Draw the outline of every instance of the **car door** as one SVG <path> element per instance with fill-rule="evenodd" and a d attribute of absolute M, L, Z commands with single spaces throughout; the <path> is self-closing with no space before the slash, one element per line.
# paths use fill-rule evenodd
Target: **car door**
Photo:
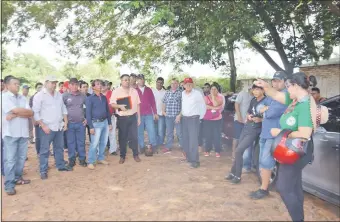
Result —
<path fill-rule="evenodd" d="M 325 124 L 321 125 L 313 137 L 314 147 L 314 159 L 313 163 L 306 166 L 303 171 L 303 182 L 305 190 L 319 197 L 335 204 L 339 206 L 339 191 L 340 187 L 339 182 L 340 181 L 339 174 L 339 166 L 340 158 L 339 160 L 340 148 L 339 146 L 340 142 L 340 97 L 338 97 L 325 101 L 322 105 L 326 106 L 329 111 L 329 121 Z"/>

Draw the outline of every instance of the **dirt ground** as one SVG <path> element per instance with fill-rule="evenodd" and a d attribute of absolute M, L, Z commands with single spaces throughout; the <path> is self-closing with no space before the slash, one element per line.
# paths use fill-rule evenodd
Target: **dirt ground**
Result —
<path fill-rule="evenodd" d="M 181 153 L 177 148 L 170 154 L 158 154 L 151 157 L 141 156 L 142 162 L 137 163 L 133 160 L 131 150 L 128 151 L 127 160 L 123 165 L 118 164 L 119 156 L 108 156 L 109 166 L 98 165 L 94 171 L 76 165 L 73 172 L 58 172 L 53 165 L 55 160 L 51 157 L 49 163 L 51 167 L 48 180 L 42 181 L 39 176 L 38 169 L 38 163 L 34 148 L 30 145 L 28 159 L 25 168 L 25 178 L 32 180 L 31 184 L 17 187 L 17 196 L 8 196 L 2 192 L 2 220 L 22 221 L 26 220 L 35 221 L 39 220 L 90 221 L 126 221 L 130 220 L 147 221 L 169 220 L 176 221 L 232 220 L 237 221 L 290 220 L 288 213 L 278 194 L 273 191 L 267 199 L 255 201 L 248 198 L 248 194 L 259 187 L 258 181 L 255 174 L 244 174 L 240 185 L 232 185 L 223 179 L 231 165 L 230 152 L 223 152 L 222 157 L 218 159 L 213 156 L 207 157 L 201 156 L 201 167 L 197 169 L 190 169 L 186 163 L 180 163 Z M 309 194 L 305 194 L 305 221 L 340 221 L 340 215 L 339 208 L 325 202 Z"/>

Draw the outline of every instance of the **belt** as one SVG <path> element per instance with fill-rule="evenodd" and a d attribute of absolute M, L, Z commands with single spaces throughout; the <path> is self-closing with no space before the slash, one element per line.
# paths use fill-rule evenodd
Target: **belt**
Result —
<path fill-rule="evenodd" d="M 135 113 L 131 115 L 121 116 L 122 115 L 117 115 L 117 118 L 128 118 L 137 116 L 137 114 Z"/>
<path fill-rule="evenodd" d="M 199 118 L 201 116 L 197 115 L 193 115 L 195 116 L 183 116 L 181 117 L 188 118 Z"/>
<path fill-rule="evenodd" d="M 108 118 L 102 118 L 98 119 L 92 119 L 92 122 L 102 122 L 106 120 Z"/>

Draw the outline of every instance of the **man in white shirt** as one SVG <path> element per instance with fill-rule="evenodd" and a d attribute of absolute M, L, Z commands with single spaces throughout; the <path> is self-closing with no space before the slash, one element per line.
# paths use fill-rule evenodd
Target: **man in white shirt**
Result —
<path fill-rule="evenodd" d="M 56 85 L 58 81 L 55 76 L 47 76 L 45 83 L 45 88 L 34 96 L 33 103 L 34 119 L 38 124 L 40 128 L 39 133 L 41 137 L 41 144 L 39 153 L 40 165 L 40 175 L 42 180 L 48 179 L 48 161 L 50 148 L 50 144 L 53 143 L 53 148 L 56 165 L 59 171 L 71 171 L 74 169 L 70 166 L 65 164 L 63 148 L 64 148 L 64 133 L 67 129 L 68 121 L 67 114 L 67 110 L 60 92 L 56 91 Z"/>
<path fill-rule="evenodd" d="M 164 79 L 162 77 L 158 77 L 156 81 L 156 88 L 154 89 L 152 89 L 155 99 L 157 112 L 159 118 L 158 119 L 155 124 L 156 132 L 156 136 L 157 146 L 159 146 L 163 145 L 164 141 L 165 133 L 165 117 L 163 114 L 162 110 L 162 106 L 163 102 L 162 102 L 166 92 L 163 88 L 164 83 Z"/>
<path fill-rule="evenodd" d="M 200 166 L 199 158 L 198 145 L 198 140 L 200 120 L 204 117 L 206 110 L 206 105 L 203 97 L 201 93 L 193 88 L 194 86 L 192 78 L 184 78 L 184 86 L 185 90 L 182 93 L 182 107 L 181 116 L 183 135 L 183 148 L 185 153 L 186 159 L 189 163 L 192 168 L 196 168 Z M 179 119 L 176 120 L 179 121 Z"/>
<path fill-rule="evenodd" d="M 20 82 L 16 77 L 10 77 L 4 80 L 8 91 L 1 95 L 2 103 L 2 138 L 4 142 L 4 170 L 5 178 L 4 182 L 5 186 L 5 192 L 9 195 L 16 195 L 15 185 L 29 184 L 31 180 L 24 180 L 22 177 L 24 165 L 27 155 L 29 131 L 28 128 L 28 119 L 33 116 L 33 113 L 25 97 L 19 94 Z"/>

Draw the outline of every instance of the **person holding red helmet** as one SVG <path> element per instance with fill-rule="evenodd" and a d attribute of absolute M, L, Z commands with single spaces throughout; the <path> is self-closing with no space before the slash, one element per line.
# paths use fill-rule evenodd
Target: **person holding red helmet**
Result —
<path fill-rule="evenodd" d="M 260 79 L 254 82 L 254 84 L 264 88 L 266 95 L 283 104 L 287 105 L 288 107 L 280 119 L 280 123 L 281 129 L 275 128 L 271 129 L 271 134 L 275 137 L 283 130 L 292 130 L 288 137 L 291 138 L 305 138 L 306 141 L 310 139 L 316 126 L 316 116 L 314 110 L 316 107 L 315 101 L 311 97 L 308 92 L 309 82 L 307 75 L 301 72 L 290 75 L 285 83 L 288 92 L 280 92 L 271 87 L 270 84 Z M 298 161 L 293 164 L 280 164 L 278 171 L 277 189 L 293 221 L 304 221 L 304 211 L 303 206 L 304 198 L 302 184 L 302 170 L 306 164 L 305 160 L 303 161 Z M 306 162 L 312 161 L 311 159 Z"/>

